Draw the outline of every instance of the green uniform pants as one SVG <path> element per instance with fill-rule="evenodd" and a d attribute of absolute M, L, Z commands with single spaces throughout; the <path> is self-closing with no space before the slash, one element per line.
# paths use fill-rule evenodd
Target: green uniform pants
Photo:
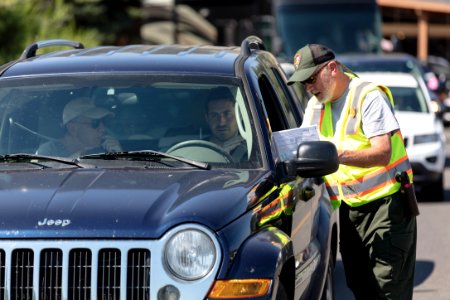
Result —
<path fill-rule="evenodd" d="M 389 196 L 355 208 L 350 207 L 343 202 L 339 209 L 340 241 L 340 250 L 344 266 L 347 283 L 357 300 L 385 299 L 406 300 L 411 300 L 413 293 L 417 235 L 416 218 L 410 218 L 405 215 L 406 205 L 398 192 Z"/>

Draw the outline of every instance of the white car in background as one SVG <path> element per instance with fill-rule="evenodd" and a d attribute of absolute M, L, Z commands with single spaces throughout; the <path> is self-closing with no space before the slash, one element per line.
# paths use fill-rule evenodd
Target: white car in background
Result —
<path fill-rule="evenodd" d="M 357 72 L 358 76 L 363 79 L 381 84 L 390 88 L 394 99 L 394 104 L 395 114 L 400 125 L 409 158 L 412 165 L 416 190 L 423 193 L 422 200 L 433 201 L 439 201 L 443 200 L 444 192 L 443 177 L 444 173 L 446 156 L 444 127 L 441 119 L 439 119 L 433 111 L 431 98 L 424 82 L 407 73 L 381 72 Z"/>

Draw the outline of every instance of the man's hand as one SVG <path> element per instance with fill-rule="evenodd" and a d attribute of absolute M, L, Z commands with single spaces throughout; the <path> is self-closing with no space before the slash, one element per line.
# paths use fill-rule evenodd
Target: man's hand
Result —
<path fill-rule="evenodd" d="M 107 152 L 121 152 L 123 151 L 118 140 L 110 136 L 105 136 L 103 141 L 102 146 Z"/>

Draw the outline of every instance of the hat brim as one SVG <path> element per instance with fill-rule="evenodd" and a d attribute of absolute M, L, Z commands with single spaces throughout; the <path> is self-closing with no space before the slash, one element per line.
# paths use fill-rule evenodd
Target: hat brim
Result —
<path fill-rule="evenodd" d="M 115 114 L 105 109 L 99 108 L 94 108 L 86 111 L 79 112 L 71 116 L 66 118 L 63 115 L 63 125 L 65 125 L 75 119 L 81 116 L 83 116 L 92 119 L 101 119 L 109 116 L 113 117 L 114 115 Z"/>
<path fill-rule="evenodd" d="M 319 66 L 315 66 L 313 67 L 304 69 L 300 69 L 294 72 L 294 73 L 289 79 L 287 83 L 289 85 L 291 85 L 295 83 L 296 82 L 301 82 L 311 77 Z"/>
<path fill-rule="evenodd" d="M 83 116 L 93 119 L 101 119 L 108 116 L 113 116 L 115 115 L 111 112 L 105 109 L 100 108 L 96 108 L 87 111 L 83 113 Z"/>

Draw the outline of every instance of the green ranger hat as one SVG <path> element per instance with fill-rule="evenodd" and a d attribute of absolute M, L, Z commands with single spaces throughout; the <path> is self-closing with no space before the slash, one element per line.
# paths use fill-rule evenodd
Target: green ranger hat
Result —
<path fill-rule="evenodd" d="M 294 65 L 295 71 L 293 75 L 289 78 L 288 85 L 290 85 L 296 82 L 301 82 L 311 77 L 315 72 L 320 65 L 328 61 L 335 59 L 335 55 L 333 51 L 327 47 L 319 44 L 308 44 L 297 51 L 294 57 Z"/>

